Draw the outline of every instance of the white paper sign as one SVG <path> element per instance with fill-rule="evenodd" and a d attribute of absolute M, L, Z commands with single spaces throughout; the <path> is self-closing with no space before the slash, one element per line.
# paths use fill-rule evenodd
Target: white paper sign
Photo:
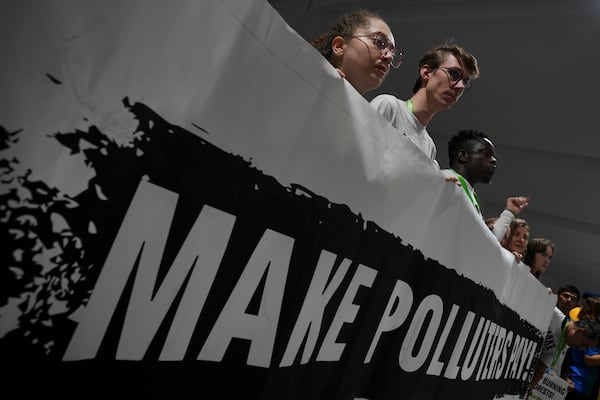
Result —
<path fill-rule="evenodd" d="M 544 373 L 543 377 L 540 380 L 529 397 L 529 399 L 536 400 L 563 400 L 567 396 L 569 384 L 565 380 L 554 374 Z"/>

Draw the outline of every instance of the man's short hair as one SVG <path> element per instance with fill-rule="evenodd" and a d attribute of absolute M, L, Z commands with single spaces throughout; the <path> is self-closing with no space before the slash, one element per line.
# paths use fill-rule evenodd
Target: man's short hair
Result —
<path fill-rule="evenodd" d="M 559 288 L 557 294 L 559 295 L 563 292 L 568 291 L 576 294 L 578 302 L 580 299 L 580 293 L 579 289 L 575 286 L 570 284 L 568 284 Z"/>
<path fill-rule="evenodd" d="M 490 140 L 487 135 L 483 132 L 471 129 L 466 129 L 460 131 L 451 138 L 448 143 L 448 151 L 449 163 L 452 164 L 452 161 L 456 159 L 460 150 L 469 149 L 473 147 L 476 142 L 484 143 L 486 139 Z"/>

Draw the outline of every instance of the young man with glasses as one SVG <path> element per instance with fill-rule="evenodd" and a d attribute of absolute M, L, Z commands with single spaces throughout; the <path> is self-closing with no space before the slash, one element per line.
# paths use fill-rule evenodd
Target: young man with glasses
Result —
<path fill-rule="evenodd" d="M 449 44 L 434 47 L 420 60 L 417 79 L 413 88 L 414 95 L 406 101 L 399 99 L 392 95 L 383 94 L 375 97 L 371 103 L 392 125 L 406 136 L 430 158 L 435 161 L 437 152 L 436 147 L 426 128 L 435 114 L 451 107 L 471 86 L 471 80 L 477 78 L 479 74 L 478 64 L 476 58 L 461 47 Z"/>

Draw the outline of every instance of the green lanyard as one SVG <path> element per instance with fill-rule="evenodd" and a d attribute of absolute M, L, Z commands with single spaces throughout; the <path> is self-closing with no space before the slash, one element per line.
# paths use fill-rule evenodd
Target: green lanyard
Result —
<path fill-rule="evenodd" d="M 458 178 L 461 184 L 469 199 L 479 214 L 481 215 L 481 212 L 479 202 L 476 194 L 473 190 L 472 194 L 469 190 L 469 186 L 464 177 L 452 169 L 452 170 Z"/>
<path fill-rule="evenodd" d="M 562 331 L 557 348 L 556 349 L 551 366 L 551 369 L 554 369 L 559 357 L 563 350 L 565 346 L 566 338 L 566 332 L 569 322 L 569 320 L 567 319 Z"/>
<path fill-rule="evenodd" d="M 406 101 L 407 106 L 410 112 L 413 113 L 414 113 L 414 105 L 412 99 L 410 99 Z"/>

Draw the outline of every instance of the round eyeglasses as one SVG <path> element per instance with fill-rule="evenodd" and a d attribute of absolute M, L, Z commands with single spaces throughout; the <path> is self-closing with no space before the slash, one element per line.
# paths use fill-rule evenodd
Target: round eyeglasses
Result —
<path fill-rule="evenodd" d="M 351 38 L 356 38 L 360 40 L 359 38 L 366 37 L 370 37 L 378 51 L 385 57 L 388 53 L 392 56 L 392 60 L 390 64 L 393 68 L 397 68 L 401 65 L 403 60 L 402 57 L 403 53 L 395 48 L 384 34 L 380 33 L 371 34 L 351 36 Z"/>
<path fill-rule="evenodd" d="M 436 67 L 445 72 L 448 78 L 452 85 L 456 85 L 459 81 L 463 82 L 464 87 L 463 91 L 468 92 L 471 88 L 472 81 L 470 77 L 463 77 L 463 73 L 460 69 L 447 67 Z"/>

